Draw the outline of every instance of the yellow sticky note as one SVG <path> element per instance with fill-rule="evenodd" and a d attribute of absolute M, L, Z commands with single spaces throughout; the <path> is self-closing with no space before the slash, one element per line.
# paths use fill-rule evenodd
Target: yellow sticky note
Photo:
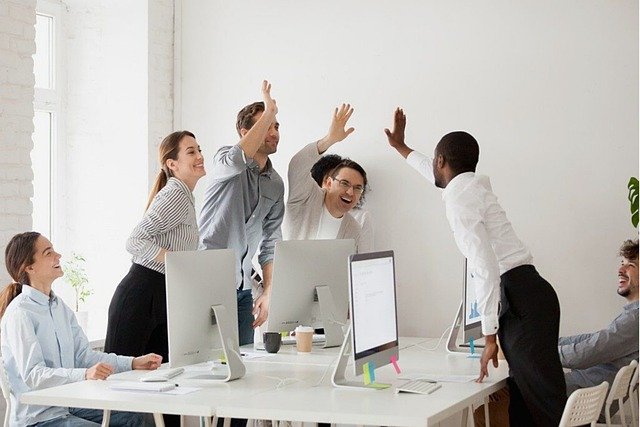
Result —
<path fill-rule="evenodd" d="M 381 389 L 385 389 L 390 387 L 391 385 L 392 384 L 380 383 L 372 383 L 367 385 L 368 388 Z"/>
<path fill-rule="evenodd" d="M 372 379 L 371 370 L 368 362 L 363 365 L 363 373 L 364 385 L 368 385 L 375 381 L 373 380 Z"/>

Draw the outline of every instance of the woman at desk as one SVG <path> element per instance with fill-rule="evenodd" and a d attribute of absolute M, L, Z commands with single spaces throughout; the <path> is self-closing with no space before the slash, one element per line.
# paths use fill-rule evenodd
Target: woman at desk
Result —
<path fill-rule="evenodd" d="M 111 373 L 137 369 L 156 369 L 162 361 L 160 355 L 150 354 L 135 358 L 93 351 L 73 312 L 52 290 L 52 282 L 63 275 L 60 263 L 61 254 L 56 253 L 48 239 L 36 232 L 26 232 L 12 237 L 5 250 L 5 265 L 14 282 L 7 286 L 0 294 L 0 319 L 2 360 L 11 388 L 11 425 L 64 426 L 97 426 L 102 420 L 102 411 L 83 409 L 20 404 L 19 398 L 22 393 L 88 379 L 106 379 Z M 111 425 L 126 426 L 139 426 L 143 421 L 141 414 L 116 412 L 111 415 Z"/>
<path fill-rule="evenodd" d="M 187 131 L 176 131 L 165 137 L 159 148 L 160 171 L 150 194 L 145 214 L 127 241 L 127 249 L 133 256 L 130 270 L 117 287 L 110 304 L 105 345 L 105 351 L 134 356 L 150 352 L 158 353 L 168 362 L 168 342 L 164 255 L 169 251 L 197 250 L 199 237 L 194 202 L 193 190 L 198 180 L 205 175 L 204 160 L 194 135 Z"/>

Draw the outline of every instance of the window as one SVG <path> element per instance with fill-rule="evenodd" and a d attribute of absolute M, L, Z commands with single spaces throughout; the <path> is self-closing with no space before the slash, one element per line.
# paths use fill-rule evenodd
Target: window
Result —
<path fill-rule="evenodd" d="M 33 208 L 33 229 L 53 239 L 55 234 L 55 217 L 54 212 L 57 177 L 56 159 L 58 142 L 60 138 L 61 104 L 61 94 L 59 81 L 60 47 L 60 24 L 59 20 L 61 15 L 60 5 L 49 1 L 42 0 L 37 2 L 35 32 L 36 52 L 33 57 L 34 63 L 35 86 L 34 95 L 34 132 L 32 137 L 34 146 L 31 155 L 34 177 L 33 181 L 34 191 L 32 200 Z"/>

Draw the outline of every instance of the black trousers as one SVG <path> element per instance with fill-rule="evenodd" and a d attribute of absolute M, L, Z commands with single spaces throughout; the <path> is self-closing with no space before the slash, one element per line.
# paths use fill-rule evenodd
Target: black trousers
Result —
<path fill-rule="evenodd" d="M 150 353 L 155 353 L 161 355 L 164 363 L 168 361 L 168 339 L 166 305 L 166 298 L 165 275 L 138 264 L 133 263 L 128 273 L 119 284 L 112 298 L 109 308 L 105 347 L 106 352 L 135 357 Z M 180 417 L 175 415 L 163 415 L 166 427 L 180 427 Z"/>
<path fill-rule="evenodd" d="M 501 304 L 499 337 L 502 348 L 510 368 L 508 382 L 511 398 L 509 408 L 510 424 L 514 426 L 558 426 L 566 401 L 566 389 L 564 376 L 558 353 L 558 343 L 560 312 L 559 302 L 556 293 L 549 283 L 539 275 L 534 266 L 526 265 L 515 268 L 501 275 Z"/>

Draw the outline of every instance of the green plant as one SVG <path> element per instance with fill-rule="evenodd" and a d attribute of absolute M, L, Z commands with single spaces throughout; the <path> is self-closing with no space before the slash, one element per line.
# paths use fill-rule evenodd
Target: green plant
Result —
<path fill-rule="evenodd" d="M 634 227 L 638 228 L 639 216 L 639 182 L 637 177 L 631 177 L 628 183 L 628 197 L 630 204 L 631 217 L 631 221 Z"/>
<path fill-rule="evenodd" d="M 75 312 L 79 311 L 79 307 L 80 303 L 84 303 L 89 296 L 93 294 L 93 292 L 88 283 L 88 278 L 84 266 L 85 260 L 84 256 L 71 252 L 71 259 L 64 263 L 64 280 L 75 290 Z"/>

